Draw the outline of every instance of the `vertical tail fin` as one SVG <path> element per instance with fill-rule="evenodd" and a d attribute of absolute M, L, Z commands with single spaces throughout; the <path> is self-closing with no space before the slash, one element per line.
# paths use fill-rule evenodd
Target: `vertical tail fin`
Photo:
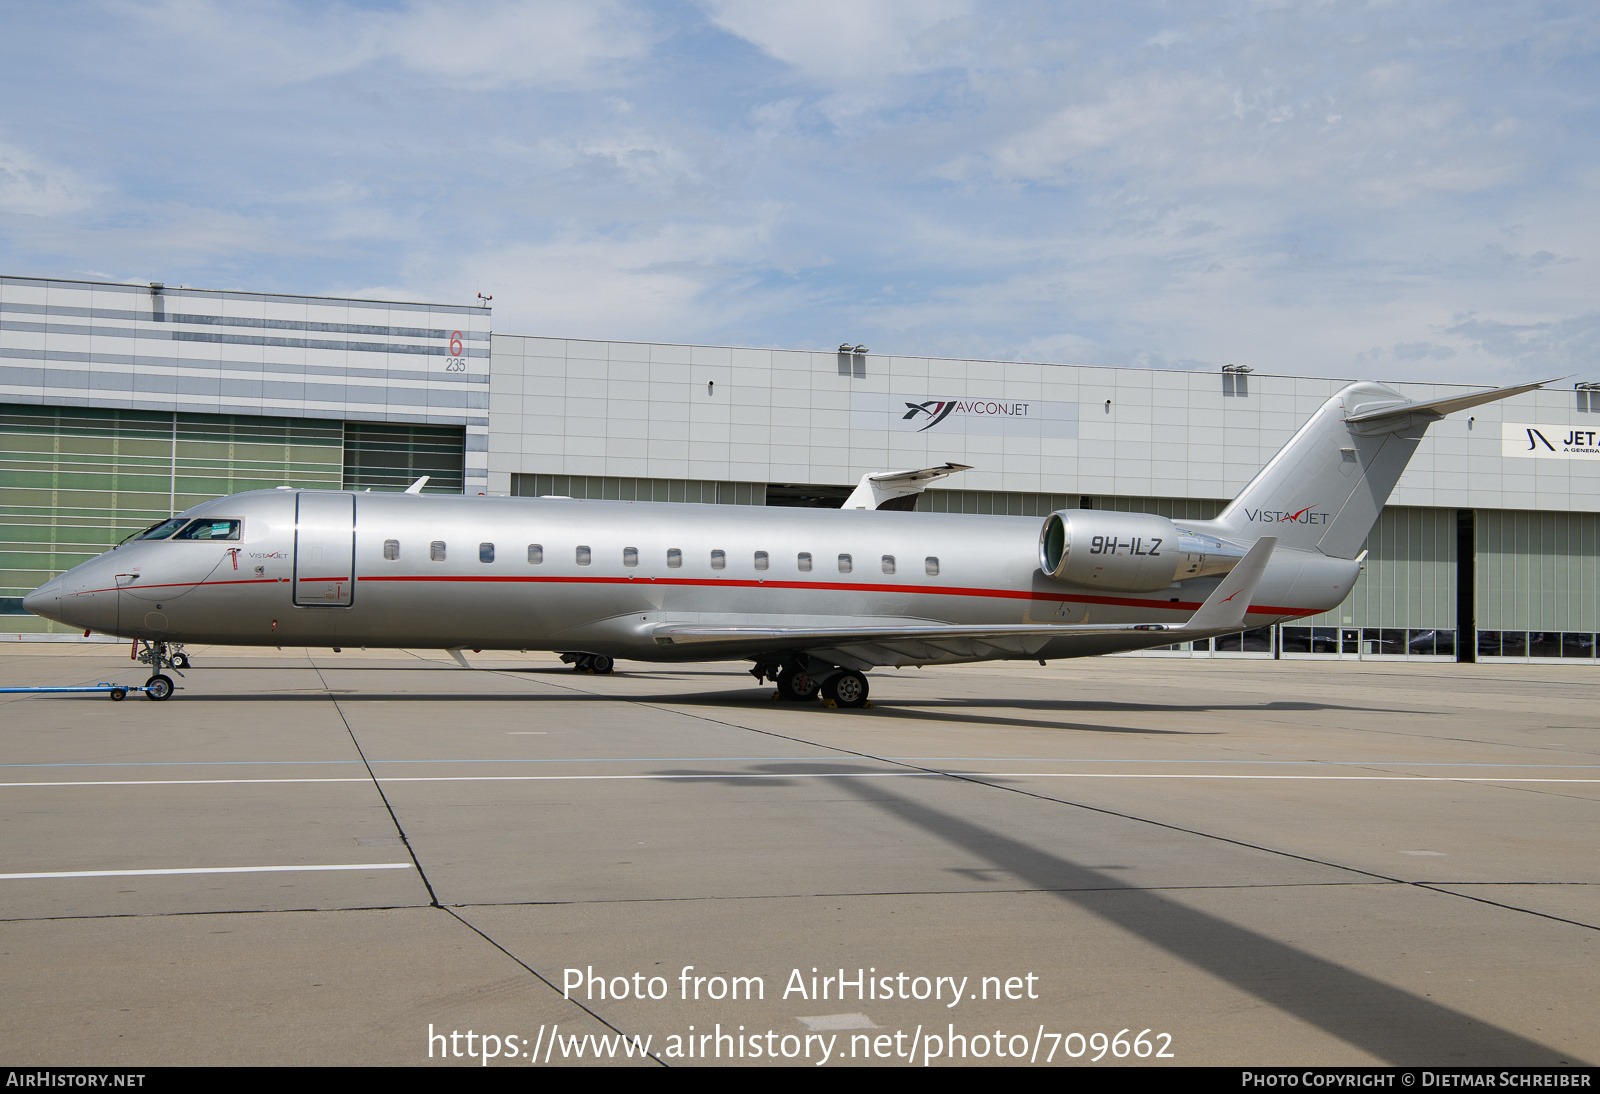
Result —
<path fill-rule="evenodd" d="M 1430 424 L 1449 413 L 1539 388 L 1539 383 L 1483 391 L 1445 399 L 1413 402 L 1382 384 L 1366 381 L 1350 384 L 1328 400 L 1214 521 L 1221 535 L 1247 543 L 1270 533 L 1285 547 L 1319 551 L 1331 557 L 1354 559 Z"/>

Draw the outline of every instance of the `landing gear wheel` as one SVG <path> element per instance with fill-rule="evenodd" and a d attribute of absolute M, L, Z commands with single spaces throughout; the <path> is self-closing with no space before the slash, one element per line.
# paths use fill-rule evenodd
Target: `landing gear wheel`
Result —
<path fill-rule="evenodd" d="M 862 673 L 852 670 L 846 670 L 829 679 L 825 686 L 825 697 L 831 700 L 840 708 L 860 708 L 866 704 L 869 689 L 866 677 Z"/>
<path fill-rule="evenodd" d="M 176 669 L 185 669 L 190 666 L 190 662 L 186 654 L 179 653 L 172 656 L 170 660 L 171 666 Z"/>
<path fill-rule="evenodd" d="M 614 666 L 614 659 L 605 655 L 593 655 L 590 659 L 589 668 L 593 673 L 603 675 L 612 673 Z"/>
<path fill-rule="evenodd" d="M 163 674 L 156 674 L 149 679 L 145 686 L 147 697 L 155 701 L 163 701 L 170 698 L 174 690 L 174 684 L 170 677 Z"/>
<path fill-rule="evenodd" d="M 795 702 L 809 701 L 816 697 L 818 689 L 816 682 L 804 670 L 796 668 L 785 668 L 779 672 L 775 680 L 779 695 L 785 700 Z"/>

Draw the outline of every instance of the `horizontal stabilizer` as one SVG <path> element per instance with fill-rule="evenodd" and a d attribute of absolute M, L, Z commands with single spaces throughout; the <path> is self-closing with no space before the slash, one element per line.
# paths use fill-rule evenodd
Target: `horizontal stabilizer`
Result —
<path fill-rule="evenodd" d="M 1554 379 L 1527 384 L 1486 390 L 1465 395 L 1431 400 L 1395 403 L 1383 405 L 1360 404 L 1344 419 L 1351 423 L 1366 423 L 1403 415 L 1416 414 L 1442 418 L 1452 413 L 1510 397 L 1540 388 Z"/>
<path fill-rule="evenodd" d="M 1214 632 L 1232 630 L 1242 627 L 1247 610 L 1278 541 L 1277 537 L 1263 537 L 1257 541 L 1245 556 L 1223 579 L 1218 586 L 1188 621 L 1173 630 Z"/>

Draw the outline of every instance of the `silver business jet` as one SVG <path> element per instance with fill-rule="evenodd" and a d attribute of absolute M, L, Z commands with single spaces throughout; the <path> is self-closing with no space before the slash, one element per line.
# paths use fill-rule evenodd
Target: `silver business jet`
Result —
<path fill-rule="evenodd" d="M 69 625 L 136 640 L 153 672 L 145 694 L 164 700 L 174 687 L 168 675 L 177 643 L 441 648 L 451 651 L 495 649 L 559 651 L 581 669 L 608 673 L 616 657 L 648 661 L 744 660 L 788 700 L 824 699 L 847 708 L 866 702 L 868 668 L 1014 659 L 1050 660 L 1156 647 L 1328 611 L 1345 599 L 1359 574 L 1361 546 L 1429 424 L 1451 413 L 1534 389 L 1532 384 L 1414 403 L 1381 384 L 1358 381 L 1328 400 L 1217 518 L 1201 522 L 1099 510 L 1063 510 L 1041 520 L 867 508 L 962 466 L 868 478 L 846 509 L 830 510 L 309 491 L 284 488 L 233 495 L 201 504 L 44 584 L 23 601 L 28 611 Z"/>

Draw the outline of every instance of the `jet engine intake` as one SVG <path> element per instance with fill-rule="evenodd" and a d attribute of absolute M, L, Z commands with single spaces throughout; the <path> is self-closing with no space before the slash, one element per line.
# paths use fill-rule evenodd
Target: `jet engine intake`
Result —
<path fill-rule="evenodd" d="M 1066 510 L 1050 514 L 1041 529 L 1039 545 L 1040 567 L 1047 576 L 1067 584 L 1129 592 L 1153 592 L 1179 581 L 1227 573 L 1244 557 L 1247 547 L 1207 535 L 1192 532 L 1156 515 L 1085 510 Z"/>

